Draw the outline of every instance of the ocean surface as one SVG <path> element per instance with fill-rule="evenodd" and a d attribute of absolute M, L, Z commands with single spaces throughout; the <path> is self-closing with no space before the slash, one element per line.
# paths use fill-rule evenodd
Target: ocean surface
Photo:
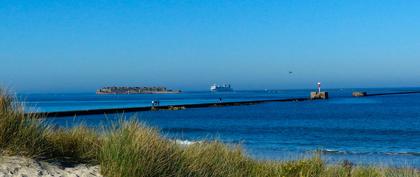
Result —
<path fill-rule="evenodd" d="M 159 111 L 143 112 L 124 114 L 128 117 L 133 116 L 151 126 L 158 128 L 165 137 L 187 143 L 208 140 L 217 139 L 229 144 L 240 144 L 250 156 L 257 159 L 284 160 L 294 159 L 306 156 L 310 156 L 316 151 L 321 151 L 323 157 L 330 163 L 337 163 L 345 159 L 349 160 L 357 164 L 368 164 L 392 166 L 410 166 L 420 168 L 420 94 L 395 95 L 355 98 L 351 98 L 352 91 L 361 90 L 371 93 L 387 93 L 405 91 L 420 90 L 420 87 L 387 89 L 333 89 L 327 90 L 330 94 L 330 100 L 294 102 L 275 102 L 252 105 L 223 107 L 198 108 L 174 111 Z M 185 104 L 219 102 L 219 97 L 224 101 L 265 100 L 272 99 L 308 97 L 310 90 L 264 90 L 260 91 L 238 91 L 227 93 L 193 92 L 186 92 L 179 94 L 118 95 L 98 95 L 92 93 L 34 94 L 18 94 L 18 98 L 25 104 L 26 111 L 57 111 L 146 106 L 150 106 L 152 100 L 159 100 L 162 105 Z M 63 127 L 69 127 L 83 123 L 89 127 L 107 126 L 113 121 L 119 119 L 120 115 L 91 115 L 85 116 L 47 119 L 47 123 Z"/>

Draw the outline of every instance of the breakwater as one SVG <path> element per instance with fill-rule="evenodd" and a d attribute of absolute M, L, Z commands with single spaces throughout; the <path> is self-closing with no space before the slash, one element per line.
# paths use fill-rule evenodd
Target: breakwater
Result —
<path fill-rule="evenodd" d="M 130 112 L 152 111 L 159 110 L 179 110 L 193 108 L 219 107 L 224 106 L 234 106 L 249 105 L 265 103 L 270 102 L 296 102 L 310 100 L 307 98 L 291 98 L 289 99 L 281 99 L 259 100 L 248 101 L 226 102 L 209 103 L 191 104 L 168 105 L 156 106 L 135 107 L 123 108 L 118 108 L 100 109 L 82 110 L 66 111 L 48 112 L 44 112 L 28 113 L 30 114 L 34 114 L 45 117 L 66 117 L 86 115 L 105 114 L 127 113 Z"/>
<path fill-rule="evenodd" d="M 300 98 L 278 99 L 260 100 L 244 101 L 226 102 L 220 101 L 222 102 L 207 103 L 189 104 L 167 105 L 156 105 L 137 107 L 117 108 L 95 109 L 79 110 L 65 111 L 47 112 L 43 112 L 27 113 L 30 114 L 35 114 L 44 117 L 66 117 L 87 115 L 110 114 L 122 113 L 137 112 L 147 111 L 166 110 L 180 110 L 192 108 L 222 107 L 223 106 L 236 106 L 258 104 L 272 102 L 293 102 L 293 101 L 297 102 L 311 100 L 311 96 L 307 98 Z M 361 95 L 362 92 L 357 92 L 356 97 L 382 96 L 391 95 L 414 94 L 420 94 L 420 91 L 405 91 L 403 92 L 381 93 L 376 93 L 370 94 L 365 92 Z M 352 95 L 355 96 L 355 91 Z"/>
<path fill-rule="evenodd" d="M 407 91 L 403 92 L 399 92 L 385 93 L 377 93 L 371 94 L 367 93 L 366 96 L 379 96 L 392 95 L 396 95 L 411 94 L 419 94 L 420 92 L 420 91 Z"/>

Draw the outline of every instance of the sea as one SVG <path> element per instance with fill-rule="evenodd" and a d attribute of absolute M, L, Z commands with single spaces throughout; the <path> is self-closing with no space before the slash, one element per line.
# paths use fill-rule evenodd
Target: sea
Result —
<path fill-rule="evenodd" d="M 350 161 L 355 164 L 406 167 L 420 168 L 420 94 L 412 94 L 390 95 L 354 98 L 350 95 L 354 91 L 366 91 L 370 94 L 420 90 L 420 88 L 361 88 L 357 89 L 327 89 L 331 98 L 327 100 L 306 101 L 298 102 L 270 102 L 252 105 L 200 108 L 194 108 L 174 111 L 166 110 L 116 114 L 52 118 L 45 119 L 45 123 L 61 127 L 70 127 L 82 124 L 94 128 L 107 126 L 123 117 L 127 119 L 137 119 L 145 124 L 156 128 L 161 132 L 162 136 L 180 143 L 188 144 L 206 141 L 217 140 L 233 146 L 241 146 L 250 157 L 261 160 L 291 160 L 309 157 L 318 154 L 329 163 L 340 163 L 345 160 Z M 55 93 L 29 94 L 21 93 L 17 94 L 18 99 L 25 105 L 25 112 L 36 112 L 80 110 L 108 108 L 120 108 L 150 106 L 152 100 L 159 100 L 161 105 L 171 105 L 258 100 L 271 100 L 287 98 L 308 98 L 311 90 L 257 90 L 253 91 L 239 91 L 220 93 L 214 93 L 207 91 L 184 92 L 179 94 L 142 94 L 120 95 L 98 95 L 94 93 Z"/>

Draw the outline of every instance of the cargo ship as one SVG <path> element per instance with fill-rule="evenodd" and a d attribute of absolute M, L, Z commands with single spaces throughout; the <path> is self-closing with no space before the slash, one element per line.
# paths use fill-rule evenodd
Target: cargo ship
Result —
<path fill-rule="evenodd" d="M 165 87 L 119 87 L 113 86 L 115 87 L 105 87 L 101 88 L 96 91 L 96 94 L 172 94 L 181 93 L 181 90 L 174 90 L 168 89 Z"/>
<path fill-rule="evenodd" d="M 210 87 L 210 91 L 213 92 L 230 92 L 234 90 L 232 89 L 230 84 L 218 85 L 214 84 Z"/>

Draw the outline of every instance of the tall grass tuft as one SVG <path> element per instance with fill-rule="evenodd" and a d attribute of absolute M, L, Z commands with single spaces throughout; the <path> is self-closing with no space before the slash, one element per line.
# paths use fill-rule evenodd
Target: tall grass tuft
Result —
<path fill-rule="evenodd" d="M 241 148 L 239 147 L 229 147 L 222 143 L 217 141 L 212 141 L 214 142 L 197 143 L 189 146 L 183 149 L 183 154 L 185 161 L 185 176 L 247 176 L 251 175 L 252 170 L 254 165 L 254 161 L 245 156 Z"/>
<path fill-rule="evenodd" d="M 381 170 L 380 171 L 382 176 L 391 177 L 419 177 L 420 175 L 420 171 L 418 169 L 408 168 L 381 168 Z"/>
<path fill-rule="evenodd" d="M 50 144 L 46 139 L 49 131 L 49 127 L 44 125 L 40 122 L 36 116 L 29 114 L 25 115 L 21 105 L 14 102 L 15 98 L 11 96 L 4 90 L 0 89 L 0 149 L 2 154 L 15 155 L 21 155 L 31 157 L 37 157 L 44 156 L 49 153 L 50 148 Z"/>
<path fill-rule="evenodd" d="M 98 163 L 97 159 L 99 151 L 101 147 L 102 142 L 97 132 L 90 128 L 80 125 L 80 126 L 68 129 L 57 129 L 53 132 L 48 134 L 47 139 L 50 143 L 52 148 L 52 150 L 49 158 L 64 161 L 68 161 L 78 163 L 87 163 L 94 164 Z"/>
<path fill-rule="evenodd" d="M 319 176 L 323 173 L 325 164 L 324 164 L 319 155 L 318 157 L 317 155 L 312 158 L 286 162 L 284 164 L 280 165 L 281 167 L 281 176 L 300 177 L 315 177 Z"/>
<path fill-rule="evenodd" d="M 122 121 L 118 124 L 114 124 L 105 137 L 99 156 L 99 162 L 101 166 L 101 171 L 103 175 L 116 177 L 145 176 L 177 176 L 182 168 L 182 164 L 183 160 L 181 154 L 180 148 L 173 143 L 162 138 L 156 130 L 145 126 L 134 120 L 126 122 Z"/>
<path fill-rule="evenodd" d="M 95 162 L 97 158 L 97 153 L 99 149 L 100 140 L 98 138 L 98 134 L 92 130 L 85 127 L 78 127 L 70 129 L 53 129 L 41 120 L 44 117 L 39 117 L 34 114 L 25 114 L 22 105 L 15 102 L 16 98 L 7 93 L 5 90 L 0 89 L 0 153 L 3 155 L 19 155 L 34 158 L 47 159 L 56 159 L 83 162 Z"/>

